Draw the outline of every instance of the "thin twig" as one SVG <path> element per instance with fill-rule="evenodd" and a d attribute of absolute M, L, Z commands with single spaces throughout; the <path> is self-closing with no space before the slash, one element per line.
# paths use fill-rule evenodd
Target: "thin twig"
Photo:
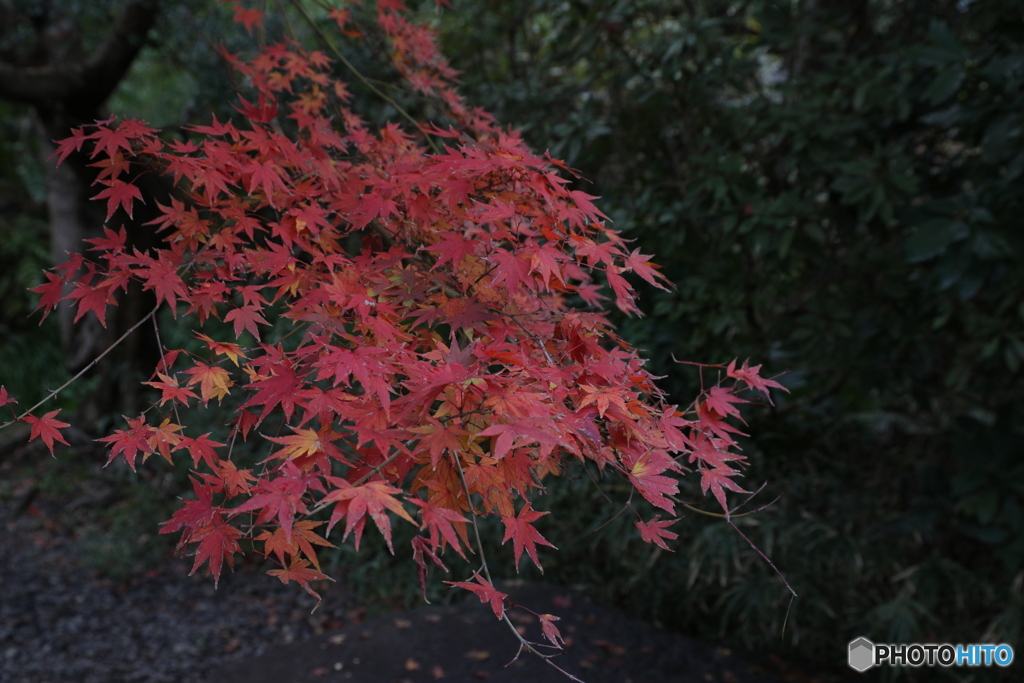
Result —
<path fill-rule="evenodd" d="M 443 423 L 452 420 L 476 414 L 486 414 L 493 415 L 493 411 L 477 409 L 477 410 L 466 411 L 456 414 L 438 417 L 434 418 Z"/>
<path fill-rule="evenodd" d="M 150 312 L 131 327 L 106 349 L 73 377 L 45 397 L 36 404 L 22 413 L 13 420 L 0 425 L 0 429 L 5 428 L 21 420 L 42 405 L 58 395 L 62 391 L 95 366 L 101 360 L 147 320 L 153 316 L 159 307 L 159 303 Z"/>
<path fill-rule="evenodd" d="M 489 572 L 477 521 L 478 515 L 472 503 L 471 496 L 460 459 L 456 455 L 451 454 L 459 473 L 461 484 L 466 495 L 471 514 L 470 520 L 472 525 L 477 548 L 481 562 L 481 569 L 487 581 L 493 586 L 493 580 Z M 547 654 L 540 651 L 522 636 L 511 621 L 506 610 L 500 618 L 508 627 L 520 643 L 520 647 L 515 656 L 507 666 L 516 661 L 524 648 L 541 659 L 571 680 L 577 683 L 585 683 L 585 682 L 559 667 L 552 660 L 556 655 Z"/>
<path fill-rule="evenodd" d="M 157 341 L 164 373 L 169 377 L 171 377 L 169 367 L 166 361 L 164 348 L 155 314 L 152 318 L 153 325 Z M 172 406 L 175 416 L 178 425 L 182 425 L 182 421 L 180 417 L 176 401 L 172 401 Z M 170 378 L 175 381 L 176 381 L 176 378 Z"/>
<path fill-rule="evenodd" d="M 508 317 L 514 322 L 539 346 L 550 365 L 554 367 L 558 365 L 549 353 L 541 340 L 536 335 L 529 331 L 515 315 L 496 309 L 487 309 L 493 312 Z"/>
<path fill-rule="evenodd" d="M 396 451 L 376 466 L 370 466 L 371 471 L 367 473 L 354 482 L 352 482 L 352 486 L 359 486 L 366 482 L 369 478 L 375 474 L 383 478 L 381 470 L 396 459 L 400 453 Z M 330 502 L 321 502 L 310 509 L 309 515 L 312 515 L 326 508 L 333 503 Z"/>
<path fill-rule="evenodd" d="M 632 497 L 635 487 L 630 487 L 629 496 L 626 502 L 615 515 L 590 532 L 592 534 L 596 534 L 606 526 L 610 524 L 627 510 L 632 510 L 635 514 L 636 511 L 631 504 Z M 604 490 L 596 480 L 584 462 L 583 468 L 594 487 L 605 499 L 611 505 L 617 505 Z"/>
<path fill-rule="evenodd" d="M 292 5 L 302 16 L 319 38 L 343 65 L 358 79 L 375 94 L 393 106 L 399 114 L 411 123 L 424 137 L 433 152 L 438 155 L 440 151 L 431 137 L 415 119 L 391 97 L 381 91 L 354 66 L 331 41 L 317 25 L 298 0 L 290 0 Z"/>
<path fill-rule="evenodd" d="M 729 514 L 729 515 L 702 510 L 684 502 L 677 501 L 676 502 L 672 496 L 666 496 L 685 508 L 695 513 L 716 518 L 728 520 L 732 518 L 738 518 L 751 515 L 769 506 L 778 500 L 778 498 L 765 506 L 756 510 L 738 514 Z"/>
<path fill-rule="evenodd" d="M 768 485 L 766 480 L 762 485 L 748 495 L 748 497 L 743 501 L 729 510 L 730 516 L 737 510 L 744 506 L 760 493 Z"/>
<path fill-rule="evenodd" d="M 761 557 L 772 569 L 779 577 L 795 599 L 798 595 L 790 585 L 788 581 L 785 577 L 774 564 L 731 520 L 727 522 Z"/>

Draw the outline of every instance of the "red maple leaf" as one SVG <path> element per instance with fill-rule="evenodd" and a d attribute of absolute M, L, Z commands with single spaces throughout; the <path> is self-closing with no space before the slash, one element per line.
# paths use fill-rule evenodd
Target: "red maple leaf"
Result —
<path fill-rule="evenodd" d="M 188 386 L 200 385 L 200 392 L 202 400 L 205 405 L 212 397 L 220 400 L 229 393 L 233 383 L 228 371 L 216 365 L 207 365 L 198 361 L 194 367 L 184 370 L 185 374 L 192 375 L 188 382 Z"/>
<path fill-rule="evenodd" d="M 520 510 L 518 517 L 501 517 L 506 529 L 502 544 L 512 539 L 517 572 L 523 551 L 525 550 L 538 568 L 543 572 L 537 556 L 536 543 L 554 548 L 555 546 L 548 541 L 530 524 L 548 513 L 533 511 L 529 502 Z"/>
<path fill-rule="evenodd" d="M 245 8 L 240 5 L 236 5 L 234 9 L 234 15 L 233 20 L 238 23 L 244 26 L 251 35 L 253 28 L 261 26 L 265 17 L 264 13 L 257 9 L 253 8 Z"/>
<path fill-rule="evenodd" d="M 169 304 L 172 314 L 176 314 L 177 297 L 187 298 L 189 293 L 175 267 L 163 254 L 158 260 L 149 259 L 145 261 L 146 265 L 139 270 L 144 282 L 144 289 L 155 291 L 157 301 L 165 301 Z"/>
<path fill-rule="evenodd" d="M 431 546 L 435 552 L 440 552 L 446 544 L 451 545 L 463 559 L 467 559 L 459 543 L 459 535 L 466 542 L 466 525 L 468 520 L 459 512 L 415 498 L 409 500 L 421 508 L 421 529 L 429 530 L 431 542 Z M 454 525 L 458 525 L 458 532 L 456 528 Z"/>
<path fill-rule="evenodd" d="M 696 405 L 698 418 L 698 423 L 695 427 L 696 431 L 701 431 L 706 428 L 728 445 L 732 447 L 736 443 L 730 434 L 746 435 L 743 432 L 722 419 L 722 414 L 718 413 L 714 408 L 705 401 L 698 401 Z"/>
<path fill-rule="evenodd" d="M 85 141 L 94 137 L 94 135 L 87 135 L 82 127 L 71 129 L 71 135 L 58 143 L 56 150 L 50 158 L 57 156 L 57 165 L 61 164 L 71 153 L 80 151 Z"/>
<path fill-rule="evenodd" d="M 439 255 L 434 265 L 434 269 L 440 268 L 449 261 L 453 267 L 459 267 L 464 256 L 473 253 L 478 240 L 466 239 L 463 234 L 453 231 L 448 231 L 443 233 L 440 241 L 434 245 L 424 248 L 424 251 L 437 252 Z"/>
<path fill-rule="evenodd" d="M 195 554 L 195 561 L 190 575 L 194 574 L 204 562 L 209 562 L 208 569 L 215 581 L 215 588 L 218 583 L 224 560 L 226 559 L 229 566 L 233 568 L 233 554 L 242 552 L 238 540 L 243 536 L 240 531 L 223 521 L 219 515 L 214 515 L 212 523 L 193 532 L 189 537 L 189 542 L 197 542 L 199 546 Z"/>
<path fill-rule="evenodd" d="M 94 286 L 80 282 L 75 285 L 73 291 L 66 297 L 78 300 L 78 308 L 74 321 L 76 322 L 90 310 L 94 313 L 102 326 L 106 326 L 105 316 L 107 305 L 117 305 L 112 292 L 108 287 Z"/>
<path fill-rule="evenodd" d="M 314 491 L 324 492 L 323 484 L 318 476 L 302 470 L 290 460 L 284 462 L 274 478 L 262 478 L 258 483 L 256 495 L 232 510 L 230 514 L 235 515 L 249 511 L 259 511 L 258 520 L 262 523 L 273 521 L 282 528 L 286 539 L 291 539 L 292 529 L 297 515 L 306 516 L 309 510 L 303 497 Z"/>
<path fill-rule="evenodd" d="M 145 382 L 144 384 L 161 390 L 161 398 L 159 404 L 162 406 L 166 401 L 179 402 L 187 406 L 189 398 L 198 398 L 195 394 L 186 387 L 181 387 L 178 383 L 177 379 L 163 374 L 158 374 L 159 382 Z"/>
<path fill-rule="evenodd" d="M 495 273 L 493 281 L 495 285 L 503 283 L 510 294 L 518 292 L 523 285 L 530 280 L 530 261 L 526 258 L 505 250 L 499 250 L 491 258 L 496 262 Z"/>
<path fill-rule="evenodd" d="M 171 449 L 175 447 L 180 443 L 182 438 L 176 433 L 182 429 L 179 425 L 172 423 L 168 417 L 157 427 L 151 427 L 148 443 L 151 451 L 158 453 L 169 463 L 173 463 L 170 453 Z"/>
<path fill-rule="evenodd" d="M 256 478 L 252 474 L 252 470 L 248 469 L 240 469 L 230 460 L 219 461 L 219 463 L 213 469 L 222 480 L 226 489 L 228 497 L 249 493 L 251 489 L 251 484 L 256 482 Z"/>
<path fill-rule="evenodd" d="M 411 428 L 410 431 L 420 435 L 419 448 L 425 448 L 429 451 L 432 465 L 436 467 L 445 449 L 452 453 L 456 453 L 465 447 L 465 439 L 471 432 L 451 422 L 442 423 L 431 419 L 429 424 Z"/>
<path fill-rule="evenodd" d="M 210 440 L 210 433 L 206 433 L 196 438 L 187 437 L 180 437 L 179 448 L 187 450 L 192 459 L 194 467 L 198 466 L 200 460 L 204 461 L 212 470 L 217 471 L 219 467 L 222 467 L 222 462 L 217 457 L 215 448 L 222 447 L 226 444 Z"/>
<path fill-rule="evenodd" d="M 63 295 L 63 291 L 64 283 L 60 277 L 55 274 L 50 272 L 43 273 L 49 282 L 30 289 L 32 291 L 41 294 L 40 300 L 35 309 L 43 309 L 44 311 L 41 321 L 46 319 L 50 311 L 56 307 Z"/>
<path fill-rule="evenodd" d="M 324 523 L 307 520 L 303 520 L 294 525 L 292 535 L 290 539 L 285 536 L 283 529 L 264 530 L 255 540 L 264 542 L 264 555 L 275 554 L 282 565 L 286 563 L 286 557 L 292 557 L 300 553 L 319 571 L 320 567 L 317 555 L 313 546 L 336 547 L 317 534 L 314 529 Z"/>
<path fill-rule="evenodd" d="M 678 537 L 678 534 L 668 531 L 668 527 L 678 521 L 679 518 L 661 521 L 660 515 L 647 522 L 636 522 L 635 525 L 640 531 L 642 539 L 646 542 L 655 544 L 666 550 L 672 550 L 666 545 L 666 540 L 672 540 Z"/>
<path fill-rule="evenodd" d="M 133 218 L 133 201 L 137 199 L 144 202 L 141 190 L 133 184 L 117 179 L 109 181 L 108 188 L 96 194 L 92 199 L 96 200 L 107 198 L 107 221 L 111 218 L 119 206 L 128 214 L 129 218 Z"/>
<path fill-rule="evenodd" d="M 641 254 L 639 249 L 637 249 L 624 259 L 624 267 L 637 274 L 646 281 L 657 288 L 663 289 L 667 289 L 663 283 L 669 281 L 663 275 L 656 270 L 657 266 L 649 261 L 650 255 Z"/>
<path fill-rule="evenodd" d="M 743 366 L 737 370 L 736 365 L 736 360 L 732 360 L 727 367 L 727 376 L 733 378 L 739 379 L 746 383 L 749 388 L 757 390 L 770 400 L 769 388 L 777 388 L 789 392 L 784 386 L 773 380 L 761 378 L 759 373 L 762 366 L 758 365 L 753 367 L 748 367 L 748 361 L 744 361 Z"/>
<path fill-rule="evenodd" d="M 541 623 L 542 631 L 543 635 L 551 642 L 554 647 L 561 649 L 564 644 L 562 637 L 559 630 L 553 623 L 561 618 L 550 614 L 540 614 L 538 617 Z"/>
<path fill-rule="evenodd" d="M 118 455 L 122 455 L 130 468 L 134 471 L 136 466 L 135 461 L 139 452 L 150 453 L 151 449 L 148 441 L 152 428 L 146 424 L 145 415 L 137 418 L 128 419 L 129 430 L 116 430 L 114 434 L 96 440 L 112 444 L 107 462 L 108 466 Z"/>
<path fill-rule="evenodd" d="M 120 127 L 105 126 L 101 126 L 89 137 L 96 140 L 93 152 L 90 156 L 94 158 L 102 152 L 108 157 L 114 157 L 118 150 L 121 149 L 131 152 L 130 132 L 130 128 L 122 124 Z"/>
<path fill-rule="evenodd" d="M 245 408 L 255 405 L 263 405 L 264 409 L 259 417 L 260 422 L 279 406 L 287 419 L 291 419 L 295 406 L 295 396 L 302 384 L 294 368 L 289 362 L 276 363 L 269 368 L 270 376 L 263 376 L 248 387 L 255 390 L 251 397 L 241 407 Z"/>
<path fill-rule="evenodd" d="M 237 339 L 243 330 L 249 331 L 258 342 L 261 340 L 257 324 L 269 325 L 269 323 L 261 314 L 261 309 L 255 305 L 246 305 L 242 307 L 233 309 L 226 314 L 224 318 L 225 322 L 232 322 Z"/>
<path fill-rule="evenodd" d="M 639 315 L 641 313 L 635 304 L 634 291 L 631 285 L 618 273 L 623 271 L 618 266 L 609 266 L 606 270 L 606 276 L 615 296 L 616 306 L 623 312 L 627 314 L 635 314 Z"/>
<path fill-rule="evenodd" d="M 10 404 L 18 403 L 16 399 L 9 397 L 8 392 L 4 386 L 0 386 L 0 407 Z"/>
<path fill-rule="evenodd" d="M 66 445 L 69 443 L 60 434 L 59 429 L 65 428 L 70 425 L 54 418 L 60 411 L 59 409 L 50 412 L 39 418 L 29 414 L 22 418 L 24 422 L 31 424 L 30 441 L 40 437 L 52 455 L 55 440 Z M 6 398 L 6 390 L 4 390 L 0 398 L 4 399 L 4 403 L 9 402 Z"/>
<path fill-rule="evenodd" d="M 346 520 L 345 539 L 354 529 L 355 533 L 354 541 L 357 550 L 365 522 L 365 515 L 368 514 L 384 537 L 390 551 L 394 555 L 390 522 L 385 511 L 389 510 L 413 524 L 414 521 L 395 497 L 401 490 L 378 481 L 373 481 L 357 486 L 353 486 L 343 479 L 331 477 L 329 481 L 339 487 L 323 498 L 324 503 L 337 502 L 329 523 L 328 532 L 343 516 Z"/>
<path fill-rule="evenodd" d="M 284 182 L 279 173 L 279 167 L 273 160 L 268 159 L 261 162 L 253 161 L 242 169 L 243 173 L 249 176 L 247 188 L 250 195 L 254 194 L 257 188 L 261 188 L 268 202 L 273 206 L 273 192 L 275 187 L 284 186 Z"/>
<path fill-rule="evenodd" d="M 112 253 L 119 253 L 124 250 L 127 240 L 127 232 L 123 225 L 117 233 L 104 225 L 104 237 L 86 239 L 85 241 L 94 245 L 90 250 L 99 251 L 104 251 Z"/>
<path fill-rule="evenodd" d="M 424 600 L 428 604 L 426 585 L 427 573 L 427 569 L 426 560 L 429 559 L 437 567 L 447 573 L 448 569 L 434 551 L 430 543 L 423 536 L 415 536 L 411 542 L 413 549 L 413 560 L 417 567 L 417 574 Z"/>
<path fill-rule="evenodd" d="M 471 591 L 477 595 L 483 603 L 489 603 L 496 617 L 500 619 L 504 616 L 505 608 L 505 602 L 508 596 L 504 593 L 498 590 L 488 581 L 476 572 L 474 572 L 472 577 L 477 583 L 465 582 L 455 582 L 445 581 L 445 583 L 463 588 Z"/>
<path fill-rule="evenodd" d="M 179 544 L 179 548 L 187 544 L 193 532 L 210 524 L 218 513 L 212 502 L 214 490 L 212 486 L 193 476 L 191 480 L 196 499 L 184 500 L 182 507 L 175 511 L 171 519 L 163 523 L 159 534 L 167 534 L 182 531 L 183 536 Z"/>
<path fill-rule="evenodd" d="M 278 577 L 282 582 L 286 584 L 291 581 L 295 581 L 308 593 L 318 601 L 318 607 L 322 600 L 321 596 L 309 586 L 309 581 L 320 580 L 334 580 L 330 577 L 316 570 L 309 568 L 310 563 L 302 558 L 296 557 L 286 569 L 269 570 L 267 574 Z"/>
<path fill-rule="evenodd" d="M 731 479 L 739 474 L 736 470 L 726 467 L 716 467 L 707 469 L 701 469 L 701 484 L 702 492 L 706 493 L 710 489 L 728 517 L 729 512 L 724 489 L 742 493 L 747 492 Z"/>
<path fill-rule="evenodd" d="M 676 479 L 663 475 L 665 471 L 678 471 L 679 466 L 662 451 L 653 450 L 648 452 L 637 460 L 629 473 L 629 478 L 640 493 L 652 504 L 670 513 L 674 513 L 674 504 L 667 496 L 678 493 L 678 483 Z"/>
<path fill-rule="evenodd" d="M 537 442 L 543 444 L 554 445 L 558 443 L 557 438 L 550 433 L 550 420 L 543 418 L 519 420 L 510 424 L 495 424 L 477 433 L 477 436 L 497 436 L 491 456 L 497 460 L 502 459 L 512 447 L 517 438 L 521 439 L 520 445 L 526 442 Z"/>
<path fill-rule="evenodd" d="M 704 403 L 705 408 L 713 411 L 722 417 L 739 417 L 740 413 L 734 404 L 741 404 L 749 402 L 736 396 L 728 389 L 720 386 L 716 386 L 708 390 Z"/>

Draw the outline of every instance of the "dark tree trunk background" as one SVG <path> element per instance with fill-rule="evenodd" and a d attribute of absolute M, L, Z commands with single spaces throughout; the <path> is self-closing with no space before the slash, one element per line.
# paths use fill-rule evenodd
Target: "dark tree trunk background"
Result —
<path fill-rule="evenodd" d="M 41 2 L 28 13 L 19 10 L 8 0 L 0 0 L 0 38 L 7 38 L 7 48 L 0 52 L 0 97 L 31 106 L 37 117 L 51 231 L 51 251 L 55 265 L 65 261 L 69 252 L 85 252 L 84 239 L 101 235 L 105 216 L 102 202 L 91 201 L 96 170 L 90 167 L 87 154 L 72 154 L 59 168 L 51 157 L 55 148 L 53 141 L 68 137 L 72 128 L 108 117 L 105 104 L 141 50 L 156 19 L 158 0 L 127 0 L 100 45 L 89 55 L 84 49 L 79 28 L 60 11 L 61 3 Z M 100 380 L 93 398 L 81 407 L 83 424 L 93 424 L 97 418 L 116 410 L 131 415 L 139 410 L 138 381 L 151 373 L 159 358 L 151 328 L 143 326 L 94 369 Z M 149 312 L 155 302 L 151 294 L 137 288 L 129 290 L 109 313 L 106 330 L 89 313 L 74 325 L 75 310 L 70 302 L 63 302 L 57 313 L 66 365 L 70 373 L 81 370 Z M 130 245 L 143 249 L 152 244 L 152 229 L 141 226 L 154 217 L 155 198 L 151 193 L 131 221 L 121 212 L 113 217 L 127 228 Z"/>

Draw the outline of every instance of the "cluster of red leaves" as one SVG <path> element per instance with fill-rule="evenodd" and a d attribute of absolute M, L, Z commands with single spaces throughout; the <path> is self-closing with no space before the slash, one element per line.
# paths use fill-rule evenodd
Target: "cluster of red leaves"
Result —
<path fill-rule="evenodd" d="M 164 245 L 147 252 L 127 249 L 124 230 L 93 239 L 89 257 L 74 255 L 38 288 L 45 311 L 67 298 L 100 319 L 132 280 L 153 292 L 159 302 L 210 334 L 196 332 L 207 353 L 163 349 L 164 360 L 148 384 L 161 392 L 158 408 L 102 440 L 134 470 L 139 457 L 192 458 L 194 494 L 163 527 L 195 552 L 195 570 L 205 562 L 215 578 L 241 549 L 241 538 L 281 566 L 270 573 L 303 586 L 323 577 L 315 551 L 341 522 L 357 547 L 369 518 L 391 546 L 392 515 L 421 529 L 412 549 L 422 572 L 448 548 L 466 558 L 470 515 L 499 515 L 517 565 L 525 552 L 539 567 L 537 545 L 551 545 L 534 526 L 542 514 L 530 503 L 545 479 L 577 460 L 622 474 L 649 503 L 674 517 L 679 477 L 691 466 L 728 514 L 725 490 L 740 491 L 731 418 L 738 418 L 739 391 L 779 386 L 748 366 L 721 368 L 728 382 L 706 389 L 687 411 L 667 404 L 637 352 L 612 332 L 604 315 L 574 308 L 574 301 L 599 307 L 605 281 L 619 310 L 638 314 L 628 272 L 660 288 L 667 284 L 645 255 L 630 250 L 584 192 L 571 189 L 564 164 L 532 153 L 516 135 L 500 131 L 488 116 L 465 106 L 452 87 L 452 75 L 428 31 L 407 21 L 394 0 L 377 4 L 377 23 L 389 40 L 394 64 L 416 91 L 435 99 L 450 125 L 446 130 L 425 124 L 411 133 L 392 123 L 374 133 L 346 103 L 350 97 L 328 56 L 289 44 L 272 44 L 248 62 L 231 58 L 254 92 L 238 105 L 241 121 L 195 126 L 191 140 L 166 140 L 138 120 L 107 121 L 77 130 L 57 148 L 60 159 L 85 147 L 102 168 L 96 199 L 106 199 L 108 218 L 143 199 L 132 179 L 154 170 L 171 176 L 176 192 L 155 223 Z M 222 443 L 176 423 L 174 407 L 212 400 L 234 405 L 236 419 Z M 245 468 L 227 445 L 239 438 L 266 441 L 265 459 Z M 643 539 L 667 548 L 673 518 L 636 522 Z M 503 613 L 505 597 L 476 572 L 471 582 L 457 582 Z M 24 418 L 51 449 L 63 424 L 51 414 Z M 262 435 L 259 426 L 272 416 L 287 427 L 277 436 Z M 289 336 L 269 342 L 271 319 L 286 320 Z M 347 36 L 360 35 L 339 10 L 332 15 Z M 230 324 L 234 337 L 214 339 L 215 320 Z M 330 508 L 325 535 L 310 515 Z M 428 134 L 445 142 L 436 154 L 422 143 Z M 241 11 L 238 19 L 250 25 L 261 17 Z"/>

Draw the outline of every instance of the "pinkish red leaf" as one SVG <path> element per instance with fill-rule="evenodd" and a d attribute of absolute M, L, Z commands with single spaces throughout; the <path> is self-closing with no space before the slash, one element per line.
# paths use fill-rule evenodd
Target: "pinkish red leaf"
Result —
<path fill-rule="evenodd" d="M 60 429 L 68 427 L 70 425 L 54 418 L 61 410 L 54 410 L 39 418 L 29 414 L 23 418 L 24 422 L 31 424 L 30 441 L 40 437 L 52 455 L 55 441 L 68 445 L 68 443 L 59 432 Z M 2 390 L 1 398 L 6 400 L 6 390 Z"/>

